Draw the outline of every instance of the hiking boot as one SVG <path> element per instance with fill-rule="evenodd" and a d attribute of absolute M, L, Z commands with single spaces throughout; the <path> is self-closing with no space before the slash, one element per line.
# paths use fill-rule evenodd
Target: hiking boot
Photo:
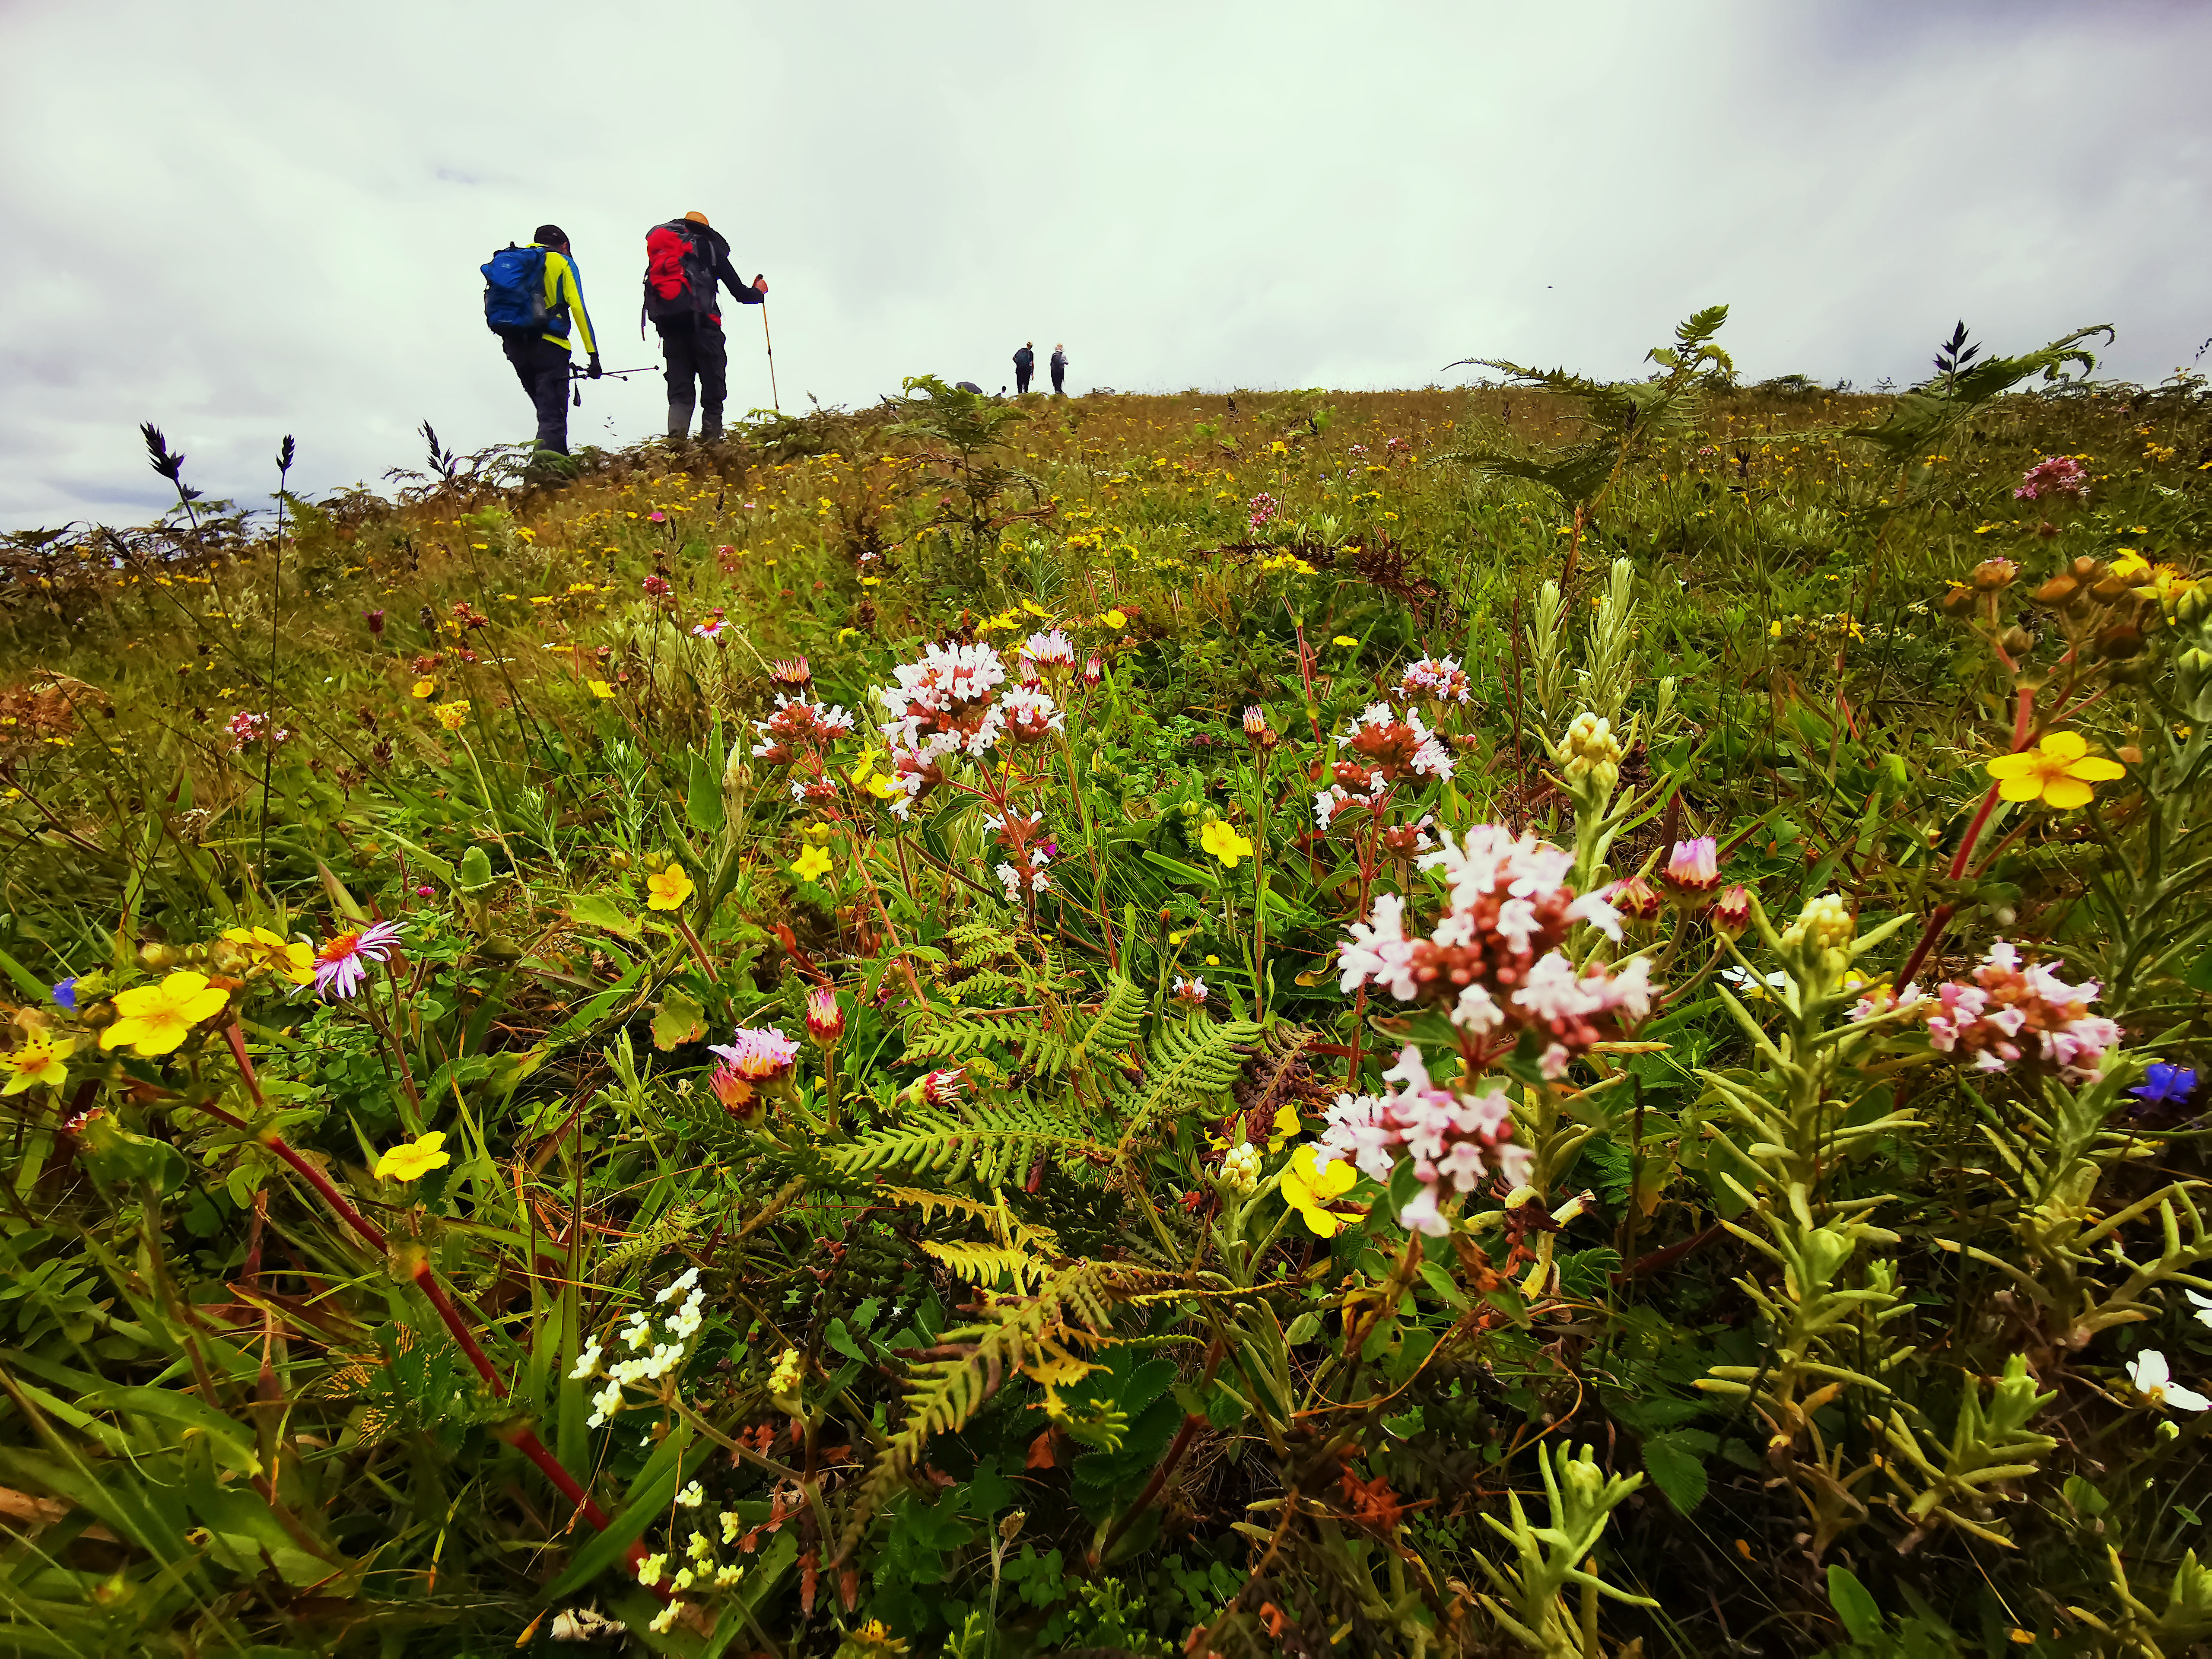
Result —
<path fill-rule="evenodd" d="M 700 436 L 702 441 L 719 441 L 723 435 L 722 410 L 720 406 L 709 404 L 702 408 Z"/>
<path fill-rule="evenodd" d="M 682 441 L 687 435 L 694 405 L 691 402 L 671 402 L 668 411 L 667 437 L 672 441 Z"/>

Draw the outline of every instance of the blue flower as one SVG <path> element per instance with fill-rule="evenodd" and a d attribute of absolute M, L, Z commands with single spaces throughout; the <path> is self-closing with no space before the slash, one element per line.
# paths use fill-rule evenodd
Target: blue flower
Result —
<path fill-rule="evenodd" d="M 55 983 L 51 988 L 52 999 L 57 1005 L 67 1011 L 76 1012 L 76 988 L 78 976 L 72 975 Z"/>
<path fill-rule="evenodd" d="M 2198 1074 L 2195 1069 L 2164 1062 L 2154 1062 L 2148 1068 L 2144 1081 L 2128 1091 L 2132 1096 L 2147 1103 L 2163 1104 L 2180 1104 L 2193 1095 L 2197 1086 Z"/>

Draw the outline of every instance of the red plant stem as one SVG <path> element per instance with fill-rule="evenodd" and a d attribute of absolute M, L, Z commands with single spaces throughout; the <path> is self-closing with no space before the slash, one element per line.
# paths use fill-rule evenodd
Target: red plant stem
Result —
<path fill-rule="evenodd" d="M 703 945 L 687 920 L 678 914 L 673 917 L 676 926 L 710 983 L 719 983 L 718 975 Z"/>
<path fill-rule="evenodd" d="M 427 1259 L 416 1263 L 411 1277 L 486 1384 L 503 1401 L 510 1391 L 436 1278 Z M 257 1138 L 310 1183 L 342 1221 L 380 1252 L 388 1252 L 387 1235 L 356 1209 L 325 1176 L 277 1133 L 266 1131 Z M 544 1445 L 526 1421 L 503 1429 L 501 1437 L 528 1457 L 581 1512 L 596 1530 L 605 1531 L 610 1518 Z M 262 1105 L 263 1097 L 235 1019 L 225 1026 L 223 1033 L 252 1098 Z M 194 1103 L 204 1111 L 234 1127 L 251 1132 L 252 1125 L 213 1103 Z M 642 1543 L 632 1542 L 628 1558 L 633 1570 L 646 1556 Z"/>
<path fill-rule="evenodd" d="M 1973 853 L 1999 799 L 2001 785 L 1992 782 L 1966 830 L 1948 870 L 1948 878 L 1954 883 L 1965 878 Z M 1909 984 L 1958 909 L 1954 902 L 1946 901 L 1931 912 L 1923 934 L 1896 976 L 1897 985 Z M 2023 686 L 2015 692 L 2015 716 L 2011 753 L 2024 751 L 2033 727 L 2034 691 Z"/>

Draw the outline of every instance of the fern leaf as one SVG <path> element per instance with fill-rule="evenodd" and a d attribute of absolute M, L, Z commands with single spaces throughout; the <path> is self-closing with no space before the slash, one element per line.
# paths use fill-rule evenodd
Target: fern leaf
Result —
<path fill-rule="evenodd" d="M 601 1261 L 602 1276 L 617 1274 L 635 1265 L 649 1260 L 690 1237 L 702 1212 L 697 1206 L 684 1205 L 669 1210 L 607 1253 Z"/>
<path fill-rule="evenodd" d="M 1123 1117 L 1122 1133 L 1114 1152 L 1117 1159 L 1129 1156 L 1170 1117 L 1229 1087 L 1242 1073 L 1249 1047 L 1259 1039 L 1261 1026 L 1247 1020 L 1205 1024 L 1194 1031 L 1165 1027 L 1151 1044 L 1141 1079 L 1117 1091 Z"/>
<path fill-rule="evenodd" d="M 1048 1265 L 1018 1249 L 995 1243 L 922 1240 L 918 1242 L 921 1250 L 947 1266 L 959 1279 L 988 1289 L 996 1285 L 1001 1274 L 1010 1275 L 1018 1289 L 1027 1289 L 1042 1279 Z"/>
<path fill-rule="evenodd" d="M 996 1185 L 1044 1152 L 1066 1159 L 1107 1161 L 1115 1151 L 1042 1108 L 1029 1103 L 976 1110 L 969 1121 L 940 1113 L 918 1110 L 899 1128 L 873 1133 L 828 1152 L 829 1162 L 840 1175 L 852 1176 L 894 1168 L 957 1177 L 965 1173 L 983 1185 Z"/>

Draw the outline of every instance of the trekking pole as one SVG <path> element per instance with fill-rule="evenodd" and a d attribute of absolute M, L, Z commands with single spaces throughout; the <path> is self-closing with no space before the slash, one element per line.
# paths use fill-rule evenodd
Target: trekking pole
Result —
<path fill-rule="evenodd" d="M 772 406 L 780 416 L 780 401 L 777 392 L 773 359 L 772 337 L 768 321 L 767 303 L 763 294 L 760 302 L 763 325 L 763 336 L 767 349 L 768 364 L 771 380 Z M 757 283 L 760 279 L 757 276 Z"/>

